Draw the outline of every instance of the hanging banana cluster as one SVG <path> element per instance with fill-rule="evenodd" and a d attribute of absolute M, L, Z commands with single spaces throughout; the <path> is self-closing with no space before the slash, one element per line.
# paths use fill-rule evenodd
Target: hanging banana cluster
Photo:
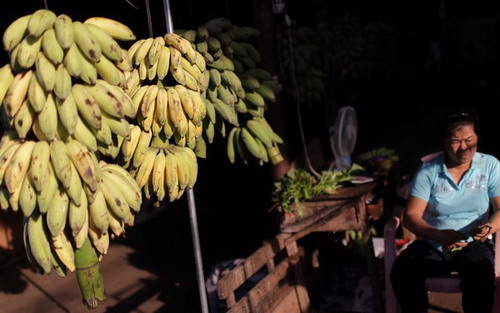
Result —
<path fill-rule="evenodd" d="M 275 93 L 277 85 L 269 72 L 257 67 L 261 59 L 260 54 L 251 41 L 260 35 L 259 31 L 251 27 L 236 27 L 228 20 L 224 18 L 217 18 L 209 21 L 195 30 L 177 30 L 179 34 L 188 40 L 204 57 L 207 65 L 208 81 L 207 88 L 202 90 L 207 108 L 208 117 L 204 121 L 204 136 L 210 144 L 214 140 L 215 130 L 219 131 L 224 138 L 228 132 L 231 136 L 228 140 L 228 156 L 231 162 L 235 162 L 235 154 L 239 154 L 241 159 L 248 163 L 249 155 L 256 157 L 261 165 L 271 159 L 274 164 L 281 161 L 282 157 L 276 144 L 283 142 L 270 128 L 268 123 L 264 120 L 266 126 L 259 133 L 276 138 L 269 146 L 269 151 L 262 145 L 257 149 L 256 144 L 263 143 L 263 139 L 256 136 L 254 132 L 245 131 L 246 142 L 250 147 L 244 144 L 238 150 L 235 142 L 242 142 L 239 135 L 242 129 L 246 129 L 249 120 L 263 120 L 268 101 L 273 103 L 276 98 Z M 202 152 L 205 144 L 203 138 L 197 144 Z M 229 123 L 233 128 L 227 132 L 225 121 Z M 271 141 L 264 139 L 267 144 Z"/>
<path fill-rule="evenodd" d="M 140 209 L 141 193 L 132 176 L 124 169 L 115 165 L 103 165 L 101 169 L 93 153 L 77 140 L 69 140 L 65 143 L 59 140 L 53 141 L 49 143 L 45 141 L 19 140 L 14 131 L 10 130 L 4 133 L 0 143 L 0 204 L 3 211 L 10 207 L 13 211 L 21 210 L 26 218 L 25 233 L 27 240 L 27 252 L 34 261 L 34 266 L 43 269 L 42 273 L 49 273 L 52 267 L 60 274 L 67 269 L 74 271 L 73 249 L 68 238 L 73 241 L 76 249 L 82 246 L 88 236 L 96 249 L 102 254 L 106 254 L 109 243 L 108 226 L 117 236 L 123 233 L 123 223 L 133 224 L 133 215 Z"/>
<path fill-rule="evenodd" d="M 38 140 L 46 141 L 75 139 L 83 143 L 93 151 L 101 150 L 105 151 L 119 141 L 121 137 L 127 137 L 130 128 L 126 119 L 135 117 L 134 107 L 130 98 L 121 88 L 132 69 L 126 50 L 122 49 L 116 40 L 131 40 L 136 38 L 128 27 L 118 22 L 102 17 L 90 18 L 83 23 L 72 20 L 69 16 L 62 14 L 58 16 L 48 10 L 43 9 L 17 19 L 6 30 L 3 37 L 4 48 L 10 55 L 11 63 L 0 68 L 0 97 L 2 120 L 4 126 L 15 129 L 20 139 L 29 138 L 31 130 Z"/>

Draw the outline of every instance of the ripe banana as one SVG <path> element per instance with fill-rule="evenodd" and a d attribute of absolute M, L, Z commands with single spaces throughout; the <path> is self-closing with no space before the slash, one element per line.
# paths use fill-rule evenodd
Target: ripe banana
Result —
<path fill-rule="evenodd" d="M 115 20 L 103 17 L 92 17 L 86 20 L 85 20 L 84 24 L 89 24 L 94 25 L 100 28 L 106 32 L 112 37 L 118 40 L 127 41 L 135 40 L 136 36 L 133 33 L 129 27 Z"/>
<path fill-rule="evenodd" d="M 43 35 L 42 42 L 42 50 L 45 55 L 52 63 L 57 65 L 63 62 L 64 56 L 64 51 L 63 49 L 57 40 L 55 30 L 51 28 L 46 31 Z"/>
<path fill-rule="evenodd" d="M 66 15 L 62 14 L 56 17 L 54 24 L 54 28 L 56 37 L 60 46 L 64 49 L 67 49 L 74 44 L 74 36 L 72 23 L 73 23 L 72 19 Z"/>
<path fill-rule="evenodd" d="M 28 170 L 31 159 L 31 155 L 35 142 L 33 141 L 25 141 L 16 149 L 14 154 L 7 165 L 3 178 L 3 182 L 11 194 L 20 187 Z"/>
<path fill-rule="evenodd" d="M 8 52 L 12 51 L 21 41 L 26 35 L 27 31 L 28 23 L 32 15 L 30 14 L 18 18 L 9 25 L 5 31 L 3 35 L 3 43 L 4 49 Z"/>
<path fill-rule="evenodd" d="M 65 189 L 69 189 L 71 187 L 72 177 L 72 163 L 68 155 L 68 152 L 65 144 L 61 141 L 52 141 L 49 146 L 50 152 L 50 158 L 57 178 L 61 182 Z"/>
<path fill-rule="evenodd" d="M 75 166 L 81 178 L 89 187 L 94 192 L 97 188 L 100 180 L 97 168 L 92 156 L 93 152 L 89 151 L 84 145 L 79 142 L 75 140 L 69 140 L 66 144 L 67 149 L 71 160 Z"/>
<path fill-rule="evenodd" d="M 37 37 L 42 35 L 47 29 L 51 28 L 54 23 L 56 19 L 56 15 L 53 12 L 46 9 L 39 9 L 33 13 L 28 23 L 27 28 L 29 34 Z"/>
<path fill-rule="evenodd" d="M 27 235 L 28 239 L 29 247 L 32 255 L 40 267 L 43 269 L 44 273 L 50 273 L 51 269 L 50 254 L 50 244 L 46 236 L 46 232 L 44 229 L 44 216 L 39 214 L 36 212 L 29 217 L 25 223 L 25 231 Z"/>
<path fill-rule="evenodd" d="M 16 61 L 19 66 L 24 69 L 28 69 L 32 67 L 36 60 L 36 58 L 41 49 L 42 37 L 38 37 L 30 35 L 23 39 L 19 45 L 19 49 L 16 53 Z"/>
<path fill-rule="evenodd" d="M 101 49 L 99 44 L 95 38 L 87 27 L 87 26 L 80 22 L 74 21 L 73 23 L 74 41 L 86 57 L 94 62 L 99 62 L 101 55 Z"/>
<path fill-rule="evenodd" d="M 68 237 L 64 231 L 53 237 L 52 236 L 52 241 L 51 245 L 57 255 L 66 268 L 72 272 L 74 272 L 76 268 L 74 258 L 74 251 L 70 241 Z"/>
<path fill-rule="evenodd" d="M 140 188 L 144 187 L 149 180 L 154 165 L 154 161 L 158 152 L 158 148 L 146 148 L 148 149 L 144 152 L 144 156 L 135 176 L 135 178 Z"/>
<path fill-rule="evenodd" d="M 27 94 L 30 80 L 33 73 L 30 69 L 29 71 L 22 72 L 17 74 L 12 81 L 6 93 L 3 103 L 7 115 L 11 118 L 15 115 L 21 106 Z"/>
<path fill-rule="evenodd" d="M 92 127 L 96 129 L 101 129 L 101 124 L 102 114 L 100 109 L 97 103 L 94 98 L 88 90 L 83 85 L 79 84 L 75 84 L 72 88 L 71 92 L 75 101 L 78 111 L 82 117 L 84 121 L 88 123 Z"/>
<path fill-rule="evenodd" d="M 25 175 L 21 188 L 20 192 L 19 205 L 25 217 L 29 217 L 33 212 L 36 207 L 36 193 L 33 185 L 28 175 Z"/>
<path fill-rule="evenodd" d="M 46 218 L 47 226 L 52 236 L 53 237 L 57 236 L 64 228 L 68 219 L 69 199 L 65 192 L 59 188 L 54 193 L 49 207 L 46 214 Z"/>
<path fill-rule="evenodd" d="M 51 203 L 53 196 L 58 189 L 58 182 L 55 175 L 53 168 L 49 160 L 46 164 L 49 164 L 46 168 L 45 179 L 42 184 L 41 188 L 38 192 L 37 197 L 38 208 L 41 213 L 46 213 L 51 205 Z"/>
<path fill-rule="evenodd" d="M 68 219 L 70 228 L 72 232 L 73 236 L 76 236 L 81 230 L 84 226 L 84 224 L 89 220 L 88 215 L 88 203 L 86 195 L 84 192 L 81 192 L 80 205 L 77 205 L 70 200 L 69 206 Z"/>
<path fill-rule="evenodd" d="M 45 104 L 41 112 L 38 113 L 37 118 L 38 124 L 41 132 L 46 140 L 50 141 L 54 139 L 56 135 L 57 128 L 58 122 L 58 117 L 54 94 L 50 93 L 47 97 Z"/>

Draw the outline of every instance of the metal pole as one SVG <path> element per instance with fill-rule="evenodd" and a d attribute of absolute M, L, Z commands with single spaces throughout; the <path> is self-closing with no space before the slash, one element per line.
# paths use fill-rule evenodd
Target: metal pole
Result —
<path fill-rule="evenodd" d="M 192 237 L 193 244 L 195 255 L 196 267 L 201 306 L 202 308 L 202 313 L 209 313 L 205 282 L 204 275 L 202 259 L 199 238 L 197 220 L 196 208 L 195 203 L 195 199 L 193 189 L 189 188 L 187 196 L 188 196 L 188 203 L 190 216 Z"/>
<path fill-rule="evenodd" d="M 193 189 L 189 188 L 187 193 L 191 227 L 192 239 L 195 257 L 196 268 L 198 283 L 200 301 L 202 313 L 209 313 L 204 274 L 203 267 L 202 257 L 199 238 L 197 218 L 195 199 Z M 169 0 L 163 0 L 166 25 L 166 29 L 169 34 L 174 31 Z"/>

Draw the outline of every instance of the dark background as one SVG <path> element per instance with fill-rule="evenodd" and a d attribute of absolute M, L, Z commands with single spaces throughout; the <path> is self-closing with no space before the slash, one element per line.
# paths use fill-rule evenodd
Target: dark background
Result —
<path fill-rule="evenodd" d="M 303 105 L 304 129 L 307 140 L 320 136 L 323 143 L 327 142 L 327 127 L 341 106 L 350 105 L 356 109 L 358 120 L 358 139 L 354 154 L 382 146 L 393 148 L 401 158 L 400 166 L 410 174 L 418 158 L 439 148 L 434 129 L 437 117 L 448 109 L 454 107 L 472 108 L 479 114 L 482 124 L 480 151 L 500 156 L 498 141 L 499 69 L 499 33 L 500 10 L 495 1 L 317 1 L 287 1 L 287 13 L 297 26 L 314 26 L 324 22 L 333 22 L 347 16 L 356 18 L 361 25 L 384 24 L 388 30 L 375 39 L 379 51 L 372 60 L 370 68 L 342 78 L 332 77 L 327 97 L 321 104 Z M 195 190 L 202 250 L 206 274 L 217 261 L 247 256 L 278 231 L 274 211 L 268 211 L 273 204 L 271 197 L 273 189 L 272 169 L 270 165 L 230 165 L 225 154 L 225 140 L 219 136 L 209 148 L 207 159 L 199 162 L 200 171 Z M 120 240 L 137 248 L 137 253 L 130 256 L 131 262 L 157 272 L 166 280 L 180 268 L 186 271 L 187 295 L 196 299 L 195 278 L 187 204 L 185 197 L 160 212 L 158 218 L 146 220 L 128 231 L 128 237 Z M 257 3 L 267 3 L 259 0 L 232 1 L 226 0 L 210 1 L 171 1 L 174 28 L 191 29 L 211 18 L 224 16 L 239 26 L 265 27 L 255 22 L 262 12 L 256 11 Z M 64 13 L 78 21 L 94 16 L 106 16 L 127 24 L 139 38 L 150 37 L 144 0 L 130 0 L 137 8 L 122 0 L 55 1 L 47 0 L 49 8 L 58 14 Z M 292 160 L 301 152 L 294 99 L 283 96 L 287 144 Z M 16 18 L 44 7 L 43 0 L 3 2 L 0 14 L 0 30 L 4 29 Z M 150 0 L 153 36 L 163 35 L 166 31 L 162 0 Z M 283 26 L 283 15 L 277 15 L 270 21 L 278 28 Z M 8 61 L 6 53 L 0 53 L 1 65 Z M 328 144 L 323 144 L 326 158 L 330 157 Z M 260 43 L 259 48 L 263 51 L 271 48 Z M 279 62 L 275 60 L 266 60 L 266 64 Z"/>

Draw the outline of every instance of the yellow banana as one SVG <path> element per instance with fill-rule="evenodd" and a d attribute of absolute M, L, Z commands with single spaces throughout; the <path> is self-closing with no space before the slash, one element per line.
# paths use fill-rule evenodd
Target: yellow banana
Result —
<path fill-rule="evenodd" d="M 72 43 L 67 51 L 63 62 L 68 72 L 71 76 L 79 78 L 82 71 L 82 65 L 83 61 L 81 61 L 81 55 L 79 51 L 79 49 L 76 44 Z"/>
<path fill-rule="evenodd" d="M 180 51 L 175 48 L 171 47 L 169 47 L 170 51 L 170 72 L 176 81 L 180 84 L 185 85 L 186 83 L 186 79 L 183 71 L 181 65 L 181 60 L 182 56 Z"/>
<path fill-rule="evenodd" d="M 38 79 L 45 91 L 49 92 L 53 90 L 56 80 L 56 69 L 52 62 L 46 57 L 44 53 L 39 53 L 36 60 L 35 64 L 36 68 L 36 74 Z"/>
<path fill-rule="evenodd" d="M 132 125 L 130 131 L 130 135 L 128 139 L 125 139 L 121 147 L 121 152 L 123 160 L 123 162 L 128 163 L 130 159 L 131 160 L 133 156 L 139 140 L 141 134 L 141 130 L 139 126 L 135 125 Z"/>
<path fill-rule="evenodd" d="M 29 217 L 25 223 L 26 231 L 28 238 L 29 247 L 32 254 L 38 265 L 42 268 L 45 273 L 49 273 L 51 271 L 50 250 L 50 244 L 46 236 L 46 233 L 44 229 L 44 216 L 37 213 L 34 213 Z"/>
<path fill-rule="evenodd" d="M 163 46 L 160 51 L 159 56 L 157 70 L 157 75 L 159 80 L 163 80 L 166 76 L 168 73 L 170 66 L 170 51 L 169 47 L 165 46 Z"/>
<path fill-rule="evenodd" d="M 28 133 L 31 129 L 35 117 L 35 113 L 29 104 L 27 100 L 23 102 L 21 107 L 18 111 L 14 117 L 14 126 L 20 139 L 25 139 Z"/>
<path fill-rule="evenodd" d="M 57 108 L 55 102 L 55 98 L 51 92 L 47 97 L 46 102 L 44 106 L 42 111 L 38 113 L 37 118 L 38 124 L 42 133 L 46 140 L 50 141 L 54 139 L 56 135 L 58 120 Z"/>
<path fill-rule="evenodd" d="M 70 167 L 71 165 L 71 181 L 70 186 L 66 191 L 66 192 L 70 199 L 72 203 L 73 203 L 78 206 L 81 204 L 82 196 L 83 193 L 84 195 L 82 182 L 81 180 L 78 172 L 74 164 L 71 162 Z"/>
<path fill-rule="evenodd" d="M 110 89 L 107 85 L 102 83 L 102 80 L 97 80 L 96 84 L 92 86 L 85 85 L 85 87 L 98 104 L 100 109 L 110 115 L 119 118 L 125 117 L 124 116 L 122 99 L 116 97 L 116 96 Z"/>
<path fill-rule="evenodd" d="M 98 77 L 97 70 L 95 66 L 93 61 L 86 57 L 81 49 L 77 47 L 76 52 L 76 56 L 79 62 L 80 62 L 81 70 L 80 75 L 79 73 L 79 78 L 85 82 L 85 83 L 93 85 L 96 81 Z"/>
<path fill-rule="evenodd" d="M 20 187 L 25 176 L 28 170 L 31 159 L 31 155 L 35 142 L 33 141 L 24 141 L 15 151 L 15 153 L 10 160 L 5 170 L 3 181 L 5 185 L 11 194 Z"/>
<path fill-rule="evenodd" d="M 74 36 L 72 23 L 72 19 L 66 15 L 62 14 L 56 17 L 54 24 L 54 28 L 56 37 L 59 44 L 63 49 L 68 49 L 74 42 Z"/>
<path fill-rule="evenodd" d="M 75 244 L 76 249 L 80 249 L 88 238 L 89 230 L 88 213 L 86 216 L 86 220 L 84 224 L 79 233 L 75 235 L 73 235 L 73 240 Z"/>
<path fill-rule="evenodd" d="M 78 110 L 83 119 L 92 127 L 96 129 L 101 129 L 101 124 L 102 114 L 100 109 L 97 103 L 94 98 L 87 89 L 83 85 L 79 84 L 75 84 L 72 88 L 71 92 L 75 101 Z"/>
<path fill-rule="evenodd" d="M 101 50 L 99 45 L 97 41 L 87 27 L 87 26 L 80 22 L 74 21 L 73 23 L 74 41 L 81 50 L 86 57 L 94 62 L 99 62 L 101 55 Z"/>
<path fill-rule="evenodd" d="M 164 151 L 160 149 L 160 150 L 156 156 L 154 161 L 153 168 L 151 175 L 151 180 L 154 192 L 157 193 L 160 187 L 160 183 L 162 183 L 162 178 L 164 178 L 165 172 L 165 165 L 166 163 Z"/>
<path fill-rule="evenodd" d="M 61 141 L 54 141 L 50 143 L 50 158 L 57 178 L 61 182 L 65 189 L 69 189 L 71 187 L 72 177 L 72 169 L 71 165 L 72 163 L 68 155 L 68 150 L 67 152 L 66 145 Z"/>
<path fill-rule="evenodd" d="M 11 118 L 15 115 L 21 106 L 27 94 L 28 89 L 31 77 L 33 73 L 30 69 L 29 71 L 19 73 L 15 76 L 8 89 L 5 96 L 3 103 L 7 115 Z"/>
<path fill-rule="evenodd" d="M 71 76 L 63 64 L 59 64 L 56 70 L 55 77 L 54 92 L 57 97 L 57 98 L 62 100 L 66 99 L 71 92 L 71 88 L 72 84 Z"/>
<path fill-rule="evenodd" d="M 104 80 L 113 85 L 120 85 L 120 84 L 122 80 L 121 76 L 121 72 L 112 61 L 105 56 L 103 55 L 98 62 L 94 63 L 96 69 L 99 76 Z"/>
<path fill-rule="evenodd" d="M 77 115 L 77 120 L 74 132 L 72 136 L 75 139 L 83 144 L 89 149 L 92 151 L 97 151 L 97 140 L 90 129 L 80 117 L 81 116 Z"/>
<path fill-rule="evenodd" d="M 105 167 L 101 169 L 101 171 L 103 180 L 105 180 L 109 183 L 117 187 L 122 196 L 126 200 L 127 206 L 131 208 L 137 212 L 140 210 L 142 198 L 141 195 L 140 188 L 138 192 L 138 186 L 134 179 L 128 173 L 129 178 L 128 179 L 122 176 L 122 174 L 115 171 L 111 169 Z"/>
<path fill-rule="evenodd" d="M 0 68 L 0 108 L 2 104 L 8 89 L 11 83 L 14 79 L 14 75 L 11 68 L 8 63 L 7 64 Z"/>
<path fill-rule="evenodd" d="M 141 163 L 135 176 L 135 178 L 140 188 L 144 187 L 149 180 L 153 169 L 154 163 L 155 158 L 158 152 L 158 148 L 149 148 L 145 151 L 143 159 Z"/>
<path fill-rule="evenodd" d="M 88 203 L 86 195 L 84 192 L 81 192 L 80 205 L 77 205 L 70 200 L 69 206 L 68 219 L 70 228 L 74 236 L 78 234 L 84 226 L 84 224 L 89 220 L 87 214 L 88 216 Z"/>
<path fill-rule="evenodd" d="M 25 217 L 29 217 L 33 212 L 36 207 L 36 193 L 33 185 L 28 175 L 25 175 L 21 188 L 20 192 L 19 205 Z"/>
<path fill-rule="evenodd" d="M 147 38 L 146 40 L 142 42 L 140 46 L 139 46 L 131 59 L 132 61 L 136 66 L 142 63 L 148 55 L 149 52 L 154 41 L 154 38 Z"/>
<path fill-rule="evenodd" d="M 46 31 L 43 35 L 42 42 L 42 50 L 45 55 L 52 63 L 57 65 L 63 62 L 64 56 L 64 51 L 63 49 L 57 40 L 55 30 L 51 28 Z"/>
<path fill-rule="evenodd" d="M 128 137 L 130 133 L 130 126 L 126 119 L 122 119 L 116 118 L 107 114 L 107 113 L 103 111 L 101 112 L 103 124 L 105 123 L 110 128 L 111 132 L 117 135 L 124 137 Z"/>
<path fill-rule="evenodd" d="M 86 24 L 87 28 L 93 36 L 99 45 L 101 50 L 102 54 L 112 61 L 117 62 L 121 61 L 123 57 L 121 48 L 114 38 L 109 35 L 109 34 L 99 27 L 91 24 Z"/>
<path fill-rule="evenodd" d="M 75 140 L 69 140 L 66 144 L 67 149 L 71 160 L 75 166 L 81 178 L 89 187 L 92 191 L 96 190 L 99 183 L 99 179 L 98 168 L 93 160 L 91 155 L 94 152 L 89 151 L 84 145 Z"/>
<path fill-rule="evenodd" d="M 132 31 L 129 27 L 122 23 L 112 19 L 103 17 L 92 17 L 84 21 L 85 24 L 89 24 L 94 25 L 100 28 L 106 32 L 115 39 L 124 41 L 128 41 L 135 40 L 136 38 Z"/>
<path fill-rule="evenodd" d="M 74 258 L 74 251 L 70 241 L 68 237 L 64 231 L 52 238 L 52 246 L 55 252 L 61 261 L 66 267 L 66 268 L 72 272 L 74 272 L 76 268 Z"/>
<path fill-rule="evenodd" d="M 55 191 L 51 201 L 51 204 L 46 213 L 46 218 L 47 226 L 52 236 L 53 237 L 57 236 L 64 228 L 68 219 L 69 199 L 65 192 L 59 188 L 59 189 Z"/>
<path fill-rule="evenodd" d="M 89 220 L 92 220 L 92 223 L 95 227 L 95 229 L 99 230 L 100 234 L 107 233 L 109 225 L 108 212 L 107 205 L 102 191 L 98 189 L 95 193 L 93 202 L 90 202 L 88 206 L 89 214 Z"/>
<path fill-rule="evenodd" d="M 37 36 L 41 36 L 47 29 L 51 28 L 54 23 L 56 19 L 56 15 L 52 11 L 45 9 L 39 9 L 33 13 L 31 17 L 28 22 L 27 29 L 30 35 Z"/>
<path fill-rule="evenodd" d="M 51 205 L 51 202 L 54 194 L 58 189 L 58 182 L 55 176 L 54 171 L 50 162 L 49 161 L 45 169 L 46 173 L 45 174 L 45 178 L 37 195 L 37 202 L 40 213 L 46 213 Z"/>
<path fill-rule="evenodd" d="M 36 60 L 37 56 L 41 49 L 42 37 L 37 37 L 30 35 L 23 39 L 19 45 L 19 49 L 16 53 L 16 61 L 19 66 L 24 69 L 28 69 L 32 67 Z"/>
<path fill-rule="evenodd" d="M 171 120 L 173 124 L 174 124 L 176 128 L 180 126 L 181 122 L 183 119 L 184 113 L 181 102 L 181 99 L 177 91 L 174 87 L 169 87 L 167 88 L 168 98 L 168 113 Z"/>
<path fill-rule="evenodd" d="M 22 40 L 27 34 L 28 23 L 31 17 L 31 13 L 30 15 L 25 15 L 18 18 L 9 25 L 6 29 L 3 35 L 3 45 L 4 49 L 8 52 L 12 51 Z"/>
<path fill-rule="evenodd" d="M 181 85 L 176 85 L 175 88 L 180 99 L 180 101 L 182 105 L 183 110 L 188 119 L 193 119 L 195 111 L 195 107 L 189 92 L 187 91 L 188 89 Z"/>
<path fill-rule="evenodd" d="M 118 187 L 108 180 L 103 178 L 98 188 L 102 191 L 108 207 L 115 216 L 123 220 L 127 220 L 131 213 L 126 200 Z"/>
<path fill-rule="evenodd" d="M 163 38 L 164 37 L 159 36 L 155 37 L 147 56 L 148 58 L 149 64 L 154 64 L 158 62 L 162 48 L 163 47 L 165 46 L 165 42 Z"/>
<path fill-rule="evenodd" d="M 141 135 L 140 136 L 139 141 L 136 147 L 133 158 L 133 165 L 135 168 L 139 168 L 139 167 L 142 163 L 146 152 L 148 148 L 152 138 L 152 132 L 148 132 L 142 131 Z"/>

